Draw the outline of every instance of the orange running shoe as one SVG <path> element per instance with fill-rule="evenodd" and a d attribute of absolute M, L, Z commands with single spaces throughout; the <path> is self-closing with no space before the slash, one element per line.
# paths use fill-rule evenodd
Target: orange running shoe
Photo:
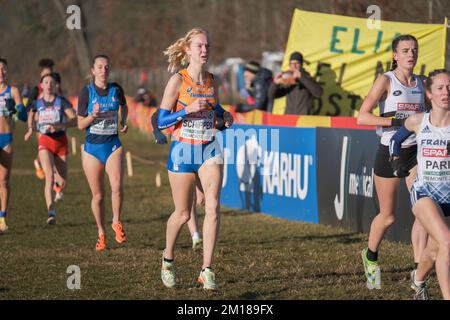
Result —
<path fill-rule="evenodd" d="M 98 236 L 98 239 L 96 245 L 96 251 L 102 251 L 106 249 L 106 236 L 103 234 L 102 234 Z"/>
<path fill-rule="evenodd" d="M 41 166 L 38 160 L 36 158 L 34 161 L 35 171 L 35 173 L 38 179 L 43 180 L 45 179 L 45 175 L 44 171 Z"/>
<path fill-rule="evenodd" d="M 121 243 L 126 242 L 126 235 L 123 229 L 122 223 L 120 221 L 116 223 L 114 223 L 112 224 L 112 228 L 115 232 L 116 238 L 115 236 L 116 241 L 120 244 Z"/>

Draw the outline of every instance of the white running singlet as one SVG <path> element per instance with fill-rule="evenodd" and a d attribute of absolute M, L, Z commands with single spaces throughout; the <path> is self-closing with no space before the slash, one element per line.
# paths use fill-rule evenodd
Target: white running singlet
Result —
<path fill-rule="evenodd" d="M 450 140 L 450 126 L 444 127 L 435 127 L 430 122 L 430 113 L 425 113 L 421 124 L 419 133 L 417 135 L 417 176 L 413 184 L 412 193 L 426 195 L 434 199 L 438 203 L 450 203 L 450 157 L 448 147 Z"/>
<path fill-rule="evenodd" d="M 413 75 L 415 79 L 416 87 L 406 87 L 398 80 L 393 71 L 389 71 L 384 74 L 390 79 L 390 92 L 385 101 L 380 101 L 379 105 L 380 109 L 380 116 L 399 119 L 405 119 L 414 114 L 425 111 L 425 92 L 422 81 L 417 75 Z M 379 126 L 377 129 L 377 133 L 381 138 L 381 145 L 389 146 L 390 139 L 391 139 L 398 129 L 398 127 L 383 127 Z M 402 143 L 402 147 L 408 147 L 416 144 L 415 135 L 411 135 Z"/>

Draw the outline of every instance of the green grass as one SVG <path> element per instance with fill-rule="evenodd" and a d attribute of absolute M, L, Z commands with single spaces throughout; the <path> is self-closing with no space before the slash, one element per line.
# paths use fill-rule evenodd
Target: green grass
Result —
<path fill-rule="evenodd" d="M 36 153 L 36 142 L 23 144 L 24 125 L 18 124 L 15 134 L 15 155 L 11 182 L 12 192 L 8 221 L 9 232 L 0 236 L 0 299 L 410 299 L 412 295 L 409 285 L 409 274 L 412 261 L 411 246 L 385 241 L 382 246 L 380 256 L 383 290 L 369 291 L 365 287 L 360 251 L 366 244 L 366 235 L 326 226 L 283 220 L 266 215 L 223 208 L 220 239 L 216 252 L 214 268 L 220 289 L 213 293 L 206 293 L 195 282 L 201 267 L 201 253 L 193 252 L 187 226 L 183 229 L 177 243 L 176 258 L 178 273 L 178 288 L 170 290 L 164 287 L 160 279 L 160 260 L 164 242 L 166 222 L 173 208 L 166 170 L 159 165 L 146 165 L 134 161 L 134 178 L 125 177 L 125 195 L 123 220 L 129 241 L 120 247 L 113 239 L 113 232 L 108 225 L 108 251 L 99 253 L 94 251 L 97 231 L 90 209 L 90 191 L 81 168 L 80 155 L 70 156 L 69 180 L 63 204 L 57 207 L 59 221 L 56 226 L 47 226 L 42 182 L 34 176 L 32 162 Z M 166 161 L 168 146 L 158 146 L 134 129 L 121 139 L 127 150 L 145 159 Z M 67 290 L 67 268 L 70 264 L 81 267 L 81 290 Z M 434 275 L 430 282 L 432 297 L 441 298 Z M 159 170 L 162 175 L 162 188 L 155 188 L 155 175 Z M 110 198 L 107 194 L 107 222 L 111 221 Z M 70 133 L 81 141 L 82 134 L 71 128 Z"/>

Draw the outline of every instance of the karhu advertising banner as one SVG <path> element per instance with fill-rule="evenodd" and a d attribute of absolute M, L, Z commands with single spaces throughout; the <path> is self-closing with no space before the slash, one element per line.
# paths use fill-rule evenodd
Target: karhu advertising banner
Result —
<path fill-rule="evenodd" d="M 416 37 L 419 43 L 419 57 L 414 73 L 427 75 L 432 70 L 444 67 L 445 63 L 446 27 L 447 19 L 441 24 L 427 24 L 396 22 L 377 20 L 372 17 L 360 18 L 304 11 L 296 9 L 293 15 L 290 31 L 283 62 L 282 70 L 288 70 L 290 54 L 295 51 L 302 52 L 304 59 L 303 67 L 323 86 L 324 92 L 320 99 L 314 99 L 314 114 L 329 116 L 355 116 L 355 110 L 359 110 L 364 98 L 368 93 L 377 76 L 389 70 L 392 62 L 392 52 L 391 43 L 394 38 L 402 34 L 410 34 Z M 275 100 L 273 113 L 284 114 L 285 106 L 285 98 Z M 382 16 L 382 11 L 379 7 L 373 6 L 381 10 L 378 15 Z"/>
<path fill-rule="evenodd" d="M 265 126 L 233 125 L 232 129 L 225 130 L 217 135 L 217 139 L 221 143 L 224 156 L 224 173 L 221 197 L 221 204 L 233 208 L 265 213 L 284 218 L 317 223 L 318 217 L 316 187 L 316 128 L 298 128 Z"/>

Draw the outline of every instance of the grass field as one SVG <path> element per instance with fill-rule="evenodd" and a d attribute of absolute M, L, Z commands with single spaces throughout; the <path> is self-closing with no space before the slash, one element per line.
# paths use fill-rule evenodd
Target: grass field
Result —
<path fill-rule="evenodd" d="M 134 161 L 134 178 L 125 177 L 125 195 L 123 220 L 129 241 L 121 246 L 114 242 L 112 229 L 108 227 L 109 251 L 98 253 L 94 251 L 97 233 L 90 207 L 90 191 L 81 168 L 80 154 L 70 157 L 69 181 L 63 204 L 57 206 L 59 223 L 55 226 L 47 226 L 42 181 L 35 177 L 32 164 L 36 151 L 36 141 L 24 145 L 23 138 L 25 126 L 19 123 L 15 132 L 15 155 L 11 182 L 12 190 L 8 221 L 10 230 L 0 237 L 0 299 L 411 299 L 412 293 L 409 287 L 409 274 L 412 263 L 411 246 L 385 241 L 382 246 L 380 256 L 383 290 L 369 291 L 365 287 L 360 251 L 366 245 L 366 235 L 320 225 L 283 220 L 266 215 L 223 208 L 220 240 L 216 251 L 214 267 L 220 290 L 213 293 L 204 292 L 195 281 L 201 266 L 201 253 L 193 252 L 187 226 L 183 230 L 178 241 L 176 260 L 178 272 L 178 288 L 169 290 L 164 287 L 160 279 L 160 260 L 164 242 L 166 221 L 173 208 L 166 170 L 158 165 L 150 166 Z M 166 161 L 168 146 L 158 146 L 135 130 L 121 137 L 126 149 L 143 158 Z M 68 290 L 66 268 L 75 264 L 81 268 L 81 290 Z M 430 282 L 432 298 L 441 298 L 434 274 Z M 162 188 L 155 188 L 155 175 L 160 170 L 162 174 Z M 107 221 L 111 221 L 110 199 L 107 195 Z M 70 134 L 80 140 L 83 134 L 72 128 Z"/>

